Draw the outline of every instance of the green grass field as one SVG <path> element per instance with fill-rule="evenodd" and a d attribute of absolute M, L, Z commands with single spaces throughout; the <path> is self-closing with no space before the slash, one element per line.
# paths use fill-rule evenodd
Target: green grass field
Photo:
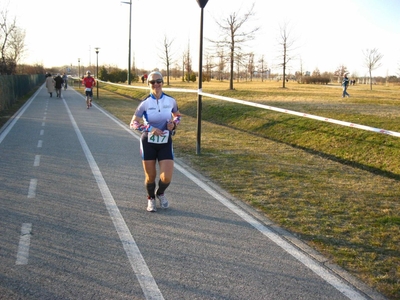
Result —
<path fill-rule="evenodd" d="M 277 224 L 293 233 L 329 259 L 383 294 L 390 299 L 400 299 L 400 138 L 281 113 L 203 97 L 201 155 L 196 155 L 197 109 L 197 94 L 165 91 L 177 99 L 183 117 L 177 133 L 174 138 L 174 149 L 177 157 L 238 198 L 256 208 Z M 342 98 L 340 85 L 304 85 L 289 81 L 283 90 L 281 82 L 254 82 L 234 82 L 235 90 L 228 90 L 229 82 L 204 82 L 203 92 L 210 93 L 349 122 L 400 132 L 400 86 L 373 86 L 372 92 L 367 84 L 349 87 L 350 98 Z M 147 91 L 121 88 L 102 84 L 100 90 L 100 99 L 94 101 L 128 124 L 140 99 L 144 97 Z M 183 83 L 178 80 L 171 80 L 171 87 L 197 90 L 197 83 Z"/>

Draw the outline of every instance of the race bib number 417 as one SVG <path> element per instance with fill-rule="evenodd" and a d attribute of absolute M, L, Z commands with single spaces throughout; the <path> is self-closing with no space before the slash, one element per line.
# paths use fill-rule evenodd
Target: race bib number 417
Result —
<path fill-rule="evenodd" d="M 154 135 L 151 133 L 148 134 L 148 142 L 150 143 L 159 144 L 163 144 L 168 142 L 169 135 L 169 131 L 167 130 L 165 130 L 161 136 L 155 135 Z"/>

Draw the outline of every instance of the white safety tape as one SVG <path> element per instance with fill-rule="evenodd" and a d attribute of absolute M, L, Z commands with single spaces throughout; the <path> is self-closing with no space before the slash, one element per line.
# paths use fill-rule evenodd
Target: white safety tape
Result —
<path fill-rule="evenodd" d="M 400 137 L 400 133 L 398 132 L 368 126 L 354 123 L 337 120 L 305 113 L 298 112 L 286 109 L 279 108 L 267 105 L 241 100 L 236 99 L 228 97 L 215 95 L 214 94 L 204 93 L 200 90 L 179 89 L 175 88 L 163 88 L 163 90 L 176 92 L 195 93 L 204 96 L 225 101 L 256 107 L 275 111 L 298 116 L 336 124 L 349 127 L 365 130 L 397 137 Z M 112 83 L 108 82 L 103 82 L 105 83 L 120 86 L 127 88 L 148 89 L 148 87 L 133 86 L 129 86 L 125 85 Z"/>

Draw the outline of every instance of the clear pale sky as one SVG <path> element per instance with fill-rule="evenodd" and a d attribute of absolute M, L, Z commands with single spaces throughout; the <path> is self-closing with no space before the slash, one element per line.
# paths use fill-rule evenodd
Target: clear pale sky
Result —
<path fill-rule="evenodd" d="M 204 10 L 204 54 L 209 47 L 206 38 L 218 39 L 219 28 L 215 20 L 223 21 L 235 12 L 241 17 L 250 8 L 251 4 L 255 4 L 255 15 L 243 28 L 251 29 L 260 26 L 255 41 L 249 41 L 243 51 L 254 52 L 256 62 L 262 55 L 273 72 L 280 72 L 278 55 L 282 52 L 279 46 L 280 27 L 285 23 L 289 23 L 290 35 L 294 41 L 292 57 L 288 71 L 292 73 L 300 69 L 300 57 L 304 69 L 311 72 L 317 68 L 322 72 L 327 71 L 333 72 L 340 65 L 346 66 L 351 73 L 364 76 L 367 70 L 364 66 L 363 50 L 375 48 L 383 55 L 382 66 L 372 73 L 379 76 L 393 75 L 400 76 L 400 0 L 337 0 L 333 1 L 303 0 L 268 1 L 264 0 L 209 0 Z M 99 58 L 99 65 L 112 65 L 127 69 L 128 61 L 129 21 L 129 4 L 124 4 L 119 0 L 0 0 L 0 9 L 8 9 L 8 18 L 16 17 L 18 26 L 26 31 L 26 53 L 21 62 L 30 64 L 39 63 L 45 67 L 62 66 L 77 66 L 79 57 L 83 66 L 96 64 L 95 47 L 100 47 Z M 172 43 L 172 56 L 181 66 L 182 55 L 189 47 L 194 70 L 198 71 L 198 60 L 200 21 L 200 9 L 196 0 L 132 0 L 132 60 L 135 59 L 136 67 L 151 70 L 155 68 L 166 69 L 160 57 L 163 53 L 163 42 L 165 35 Z"/>

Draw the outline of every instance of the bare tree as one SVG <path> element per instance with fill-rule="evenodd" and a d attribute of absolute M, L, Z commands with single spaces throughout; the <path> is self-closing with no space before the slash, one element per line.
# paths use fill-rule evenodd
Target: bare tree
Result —
<path fill-rule="evenodd" d="M 24 42 L 25 38 L 25 30 L 23 30 L 17 27 L 15 31 L 12 32 L 10 41 L 9 45 L 10 51 L 10 58 L 16 62 L 16 63 L 20 63 L 19 62 L 22 57 L 25 50 L 25 46 Z"/>
<path fill-rule="evenodd" d="M 243 54 L 240 52 L 236 52 L 238 53 L 235 53 L 234 59 L 236 66 L 236 81 L 239 82 L 240 78 L 240 69 L 242 62 L 243 58 Z"/>
<path fill-rule="evenodd" d="M 16 66 L 23 53 L 24 49 L 24 44 L 25 32 L 18 28 L 16 22 L 16 17 L 9 24 L 8 17 L 8 11 L 2 11 L 0 14 L 1 19 L 0 20 L 0 74 L 12 74 L 16 72 Z"/>
<path fill-rule="evenodd" d="M 335 76 L 337 76 L 337 82 L 341 82 L 345 74 L 349 73 L 349 71 L 348 71 L 346 66 L 342 65 L 341 65 L 339 66 L 338 66 L 334 73 Z"/>
<path fill-rule="evenodd" d="M 372 71 L 380 67 L 381 66 L 381 62 L 380 62 L 383 57 L 384 56 L 377 51 L 379 50 L 375 48 L 373 49 L 367 49 L 363 51 L 364 57 L 365 58 L 364 65 L 368 68 L 370 83 L 370 90 L 372 90 Z"/>
<path fill-rule="evenodd" d="M 186 55 L 184 52 L 182 55 L 182 81 L 184 81 L 185 75 L 185 69 L 186 59 Z"/>
<path fill-rule="evenodd" d="M 288 65 L 289 61 L 293 58 L 292 57 L 290 53 L 293 49 L 294 50 L 293 46 L 295 42 L 291 35 L 291 31 L 287 22 L 284 23 L 284 24 L 280 26 L 280 35 L 279 44 L 282 48 L 282 54 L 281 59 L 282 63 L 278 64 L 282 67 L 283 77 L 283 86 L 281 87 L 285 88 L 286 78 L 286 72 Z"/>
<path fill-rule="evenodd" d="M 266 71 L 266 63 L 264 57 L 264 56 L 263 54 L 258 62 L 260 63 L 259 71 L 261 74 L 261 80 L 263 83 L 264 79 L 264 74 Z"/>
<path fill-rule="evenodd" d="M 301 57 L 300 58 L 300 71 L 299 71 L 295 73 L 297 81 L 301 83 L 303 83 L 303 77 L 304 73 L 303 68 L 303 61 Z"/>
<path fill-rule="evenodd" d="M 217 67 L 218 67 L 218 71 L 217 69 L 218 74 L 218 78 L 221 82 L 224 78 L 224 73 L 226 65 L 225 55 L 223 47 L 222 49 L 221 47 L 217 54 L 219 59 Z"/>
<path fill-rule="evenodd" d="M 180 68 L 179 61 L 177 60 L 173 63 L 175 64 L 171 72 L 171 74 L 175 79 L 178 78 L 179 78 L 181 72 L 180 71 L 181 69 Z"/>
<path fill-rule="evenodd" d="M 321 74 L 319 69 L 317 68 L 313 71 L 311 76 L 316 77 L 321 77 Z"/>
<path fill-rule="evenodd" d="M 206 53 L 205 56 L 205 62 L 204 66 L 205 70 L 205 74 L 203 76 L 203 81 L 210 81 L 212 76 L 212 70 L 215 66 L 215 64 L 213 62 L 213 58 L 210 54 Z"/>
<path fill-rule="evenodd" d="M 187 50 L 183 55 L 184 72 L 185 71 L 186 71 L 186 75 L 184 75 L 183 80 L 190 81 L 192 73 L 192 61 L 190 53 L 190 44 L 188 41 L 188 46 Z"/>
<path fill-rule="evenodd" d="M 233 90 L 234 69 L 235 57 L 238 57 L 238 53 L 241 49 L 241 45 L 255 38 L 255 32 L 259 30 L 259 27 L 257 27 L 248 31 L 242 31 L 242 27 L 245 23 L 249 21 L 252 16 L 254 16 L 254 2 L 249 11 L 242 16 L 240 16 L 235 12 L 230 14 L 228 18 L 222 20 L 222 22 L 216 20 L 216 22 L 220 28 L 223 36 L 222 40 L 216 41 L 209 40 L 212 42 L 227 48 L 229 49 L 230 73 L 230 84 L 229 89 Z"/>
<path fill-rule="evenodd" d="M 169 85 L 170 73 L 170 67 L 172 63 L 171 44 L 172 46 L 173 40 L 169 41 L 166 35 L 164 36 L 163 45 L 163 53 L 162 57 L 160 54 L 160 58 L 164 61 L 163 62 L 166 67 L 167 71 L 167 85 Z"/>
<path fill-rule="evenodd" d="M 248 72 L 250 77 L 250 81 L 252 81 L 255 70 L 254 57 L 254 53 L 249 53 L 248 57 L 249 57 L 247 69 L 248 69 Z"/>
<path fill-rule="evenodd" d="M 397 75 L 400 76 L 400 63 L 398 63 L 397 70 Z"/>

